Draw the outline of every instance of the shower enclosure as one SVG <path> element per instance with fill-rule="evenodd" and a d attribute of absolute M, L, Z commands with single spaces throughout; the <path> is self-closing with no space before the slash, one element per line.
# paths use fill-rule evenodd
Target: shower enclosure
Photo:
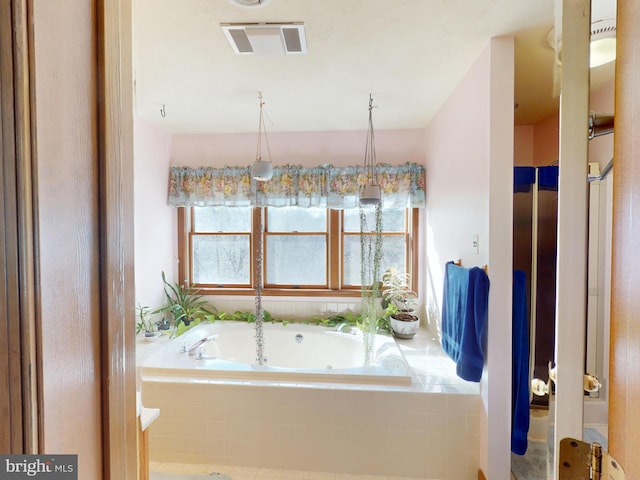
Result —
<path fill-rule="evenodd" d="M 548 362 L 553 362 L 555 339 L 555 305 L 556 287 L 558 166 L 552 165 L 544 167 L 514 167 L 514 176 L 513 269 L 525 271 L 528 306 L 531 361 L 530 366 L 530 378 L 538 378 L 546 382 L 548 378 Z M 548 405 L 548 394 L 542 397 L 536 396 L 532 398 L 532 405 Z"/>
<path fill-rule="evenodd" d="M 542 167 L 515 167 L 514 178 L 514 191 L 513 256 L 514 270 L 522 270 L 526 273 L 529 319 L 530 353 L 530 379 L 537 378 L 547 383 L 549 378 L 549 365 L 554 363 L 555 333 L 557 213 L 557 166 Z M 599 391 L 589 392 L 587 396 L 606 399 L 608 361 L 609 315 L 611 252 L 611 227 L 612 197 L 610 172 L 612 161 L 599 173 L 589 175 L 588 243 L 586 316 L 585 361 L 585 372 L 596 376 L 600 379 L 601 387 Z M 549 395 L 540 396 L 533 395 L 530 403 L 534 406 L 548 406 Z"/>

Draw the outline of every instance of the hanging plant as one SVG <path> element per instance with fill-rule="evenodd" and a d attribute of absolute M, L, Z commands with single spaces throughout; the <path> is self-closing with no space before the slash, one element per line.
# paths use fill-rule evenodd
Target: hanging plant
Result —
<path fill-rule="evenodd" d="M 375 226 L 373 230 L 368 228 L 366 211 L 361 206 L 359 213 L 360 223 L 361 281 L 363 295 L 370 297 L 379 297 L 381 282 L 379 281 L 380 275 L 380 268 L 382 257 L 382 209 L 380 205 L 376 205 L 374 218 L 375 220 Z"/>
<path fill-rule="evenodd" d="M 372 235 L 367 225 L 367 218 L 365 210 L 361 207 L 359 212 L 360 216 L 361 267 L 361 326 L 364 336 L 364 360 L 366 366 L 373 361 L 373 350 L 375 335 L 378 330 L 378 323 L 381 316 L 378 311 L 378 307 L 382 284 L 378 279 L 382 254 L 382 215 L 380 203 L 375 208 L 375 228 Z"/>

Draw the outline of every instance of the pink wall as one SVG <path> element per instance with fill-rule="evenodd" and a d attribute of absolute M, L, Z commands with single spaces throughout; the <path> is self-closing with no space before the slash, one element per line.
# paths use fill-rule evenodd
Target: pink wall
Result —
<path fill-rule="evenodd" d="M 450 260 L 461 259 L 464 264 L 469 266 L 486 263 L 488 259 L 487 243 L 488 233 L 489 142 L 488 127 L 490 63 L 488 48 L 448 99 L 426 130 L 427 178 L 426 190 L 427 196 L 427 236 L 428 292 L 429 308 L 434 309 L 439 320 L 445 263 Z M 478 234 L 481 246 L 479 255 L 474 254 L 471 243 L 473 234 Z"/>
<path fill-rule="evenodd" d="M 511 208 L 513 172 L 513 38 L 498 38 L 492 40 L 446 102 L 426 130 L 425 146 L 427 159 L 427 280 L 427 305 L 430 323 L 439 324 L 445 262 L 459 258 L 465 266 L 489 265 L 491 288 L 489 312 L 489 364 L 482 382 L 484 415 L 478 444 L 466 448 L 478 448 L 477 454 L 487 478 L 508 478 L 510 466 L 509 448 L 509 416 L 504 413 L 510 409 L 511 374 L 510 363 L 502 360 L 511 356 L 510 300 L 511 296 Z M 476 234 L 479 238 L 479 253 L 473 252 L 472 241 Z M 457 478 L 466 478 L 462 470 Z"/>
<path fill-rule="evenodd" d="M 554 114 L 531 126 L 517 126 L 515 138 L 516 152 L 514 159 L 514 165 L 522 165 L 545 166 L 557 162 L 559 154 L 559 114 Z M 594 113 L 607 114 L 613 113 L 614 97 L 614 81 L 612 80 L 597 90 L 591 93 L 589 110 Z M 613 156 L 613 135 L 606 135 L 594 139 L 589 142 L 589 163 L 598 162 L 602 169 Z M 533 129 L 533 140 L 529 139 L 530 129 Z M 588 120 L 585 118 L 585 135 Z"/>
<path fill-rule="evenodd" d="M 514 166 L 530 166 L 534 164 L 533 159 L 534 131 L 534 127 L 531 125 L 516 125 L 514 131 Z"/>
<path fill-rule="evenodd" d="M 539 166 L 546 166 L 558 161 L 559 155 L 559 118 L 558 114 L 554 114 L 541 121 L 534 125 L 533 163 L 530 165 Z"/>
<path fill-rule="evenodd" d="M 366 139 L 366 131 L 338 131 L 330 132 L 268 133 L 268 138 L 272 161 L 276 166 L 290 164 L 313 166 L 328 163 L 337 166 L 359 165 L 363 163 Z M 197 167 L 204 166 L 226 166 L 251 165 L 256 156 L 257 134 L 182 135 L 174 136 L 170 162 L 174 165 Z M 387 130 L 375 131 L 375 144 L 377 161 L 381 163 L 398 164 L 409 162 L 424 164 L 423 130 Z M 263 137 L 262 146 L 262 157 L 267 157 L 267 150 Z"/>
<path fill-rule="evenodd" d="M 167 205 L 168 180 L 171 145 L 171 136 L 148 122 L 139 118 L 135 118 L 134 129 L 134 190 L 135 212 L 135 254 L 136 302 L 153 308 L 161 306 L 164 300 L 162 286 L 161 272 L 165 271 L 168 280 L 178 281 L 177 249 L 177 218 L 176 209 Z"/>

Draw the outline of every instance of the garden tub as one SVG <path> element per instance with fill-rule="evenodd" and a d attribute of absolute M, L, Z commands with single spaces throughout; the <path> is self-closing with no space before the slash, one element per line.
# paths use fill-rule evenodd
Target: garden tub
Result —
<path fill-rule="evenodd" d="M 217 321 L 212 324 L 197 326 L 171 341 L 165 336 L 155 342 L 139 341 L 142 397 L 145 406 L 160 409 L 160 415 L 149 430 L 149 459 L 154 462 L 185 463 L 251 468 L 417 478 L 475 478 L 481 453 L 478 438 L 483 407 L 477 388 L 472 391 L 448 380 L 450 375 L 455 375 L 455 364 L 424 337 L 404 342 L 385 335 L 376 337 L 373 365 L 363 366 L 362 336 L 298 323 L 264 325 L 266 365 L 256 365 L 255 325 L 228 321 Z M 190 345 L 211 335 L 217 336 L 205 344 L 202 360 L 181 351 L 183 344 Z M 429 366 L 429 386 L 423 388 L 424 374 L 420 362 Z M 404 356 L 414 361 L 410 375 Z"/>
<path fill-rule="evenodd" d="M 268 382 L 364 384 L 405 386 L 411 384 L 410 369 L 393 337 L 375 334 L 371 361 L 366 366 L 363 334 L 353 327 L 345 333 L 323 327 L 298 323 L 267 323 L 263 324 L 264 340 L 264 360 L 262 365 L 258 365 L 256 359 L 256 334 L 255 325 L 244 322 L 218 321 L 196 326 L 184 334 L 167 342 L 144 360 L 141 366 L 141 374 L 145 377 L 166 377 L 199 380 L 207 379 L 219 381 L 264 381 Z M 191 348 L 203 339 L 210 339 L 197 348 Z"/>

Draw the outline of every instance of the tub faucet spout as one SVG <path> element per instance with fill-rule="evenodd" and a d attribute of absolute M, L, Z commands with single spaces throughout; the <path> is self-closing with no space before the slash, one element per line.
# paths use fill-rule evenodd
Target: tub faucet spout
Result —
<path fill-rule="evenodd" d="M 202 346 L 210 341 L 215 339 L 218 335 L 210 335 L 208 336 L 203 338 L 197 341 L 187 348 L 187 350 L 188 354 L 192 356 L 195 355 L 198 350 L 198 348 Z"/>
<path fill-rule="evenodd" d="M 355 327 L 347 323 L 341 323 L 336 327 L 336 331 L 342 333 L 346 333 L 350 334 L 355 335 L 359 332 L 358 331 L 357 327 Z"/>

